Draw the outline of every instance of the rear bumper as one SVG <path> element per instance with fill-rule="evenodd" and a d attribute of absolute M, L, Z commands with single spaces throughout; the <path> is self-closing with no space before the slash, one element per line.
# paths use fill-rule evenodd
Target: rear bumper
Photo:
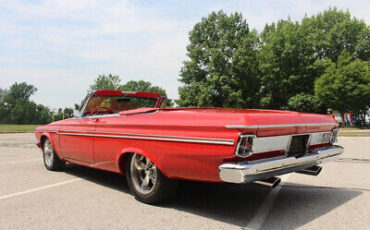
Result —
<path fill-rule="evenodd" d="M 274 176 L 285 174 L 297 171 L 316 165 L 326 162 L 335 160 L 343 151 L 343 147 L 334 145 L 329 147 L 317 149 L 314 154 L 307 154 L 303 156 L 298 158 L 294 157 L 281 157 L 265 160 L 251 162 L 246 161 L 237 163 L 224 163 L 219 166 L 219 175 L 221 180 L 226 182 L 235 183 L 246 183 L 269 177 Z"/>

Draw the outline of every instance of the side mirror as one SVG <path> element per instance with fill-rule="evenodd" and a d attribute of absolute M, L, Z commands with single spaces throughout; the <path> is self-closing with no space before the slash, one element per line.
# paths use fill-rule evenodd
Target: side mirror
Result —
<path fill-rule="evenodd" d="M 73 117 L 76 118 L 80 118 L 80 114 L 79 110 L 73 110 Z"/>

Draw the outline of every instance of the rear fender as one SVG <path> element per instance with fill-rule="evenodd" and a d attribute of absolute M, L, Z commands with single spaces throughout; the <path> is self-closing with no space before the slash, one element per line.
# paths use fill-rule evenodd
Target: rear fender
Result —
<path fill-rule="evenodd" d="M 128 147 L 130 148 L 126 148 L 122 149 L 121 154 L 119 154 L 116 160 L 118 167 L 119 168 L 120 168 L 121 173 L 125 173 L 122 167 L 119 166 L 123 163 L 126 164 L 121 160 L 125 160 L 127 159 L 127 155 L 130 154 L 136 153 L 144 156 L 150 159 L 162 173 L 166 175 L 165 172 L 163 172 L 160 159 L 163 157 L 159 156 L 159 157 L 152 154 L 151 153 L 139 148 L 135 147 Z"/>

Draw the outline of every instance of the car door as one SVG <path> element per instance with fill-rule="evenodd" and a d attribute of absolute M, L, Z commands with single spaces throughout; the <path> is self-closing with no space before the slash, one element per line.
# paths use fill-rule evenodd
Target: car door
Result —
<path fill-rule="evenodd" d="M 76 118 L 70 119 L 63 124 L 59 132 L 60 144 L 62 151 L 63 157 L 71 161 L 80 163 L 81 164 L 90 165 L 94 163 L 94 151 L 93 147 L 94 139 L 94 132 L 98 118 L 86 117 Z"/>
<path fill-rule="evenodd" d="M 124 146 L 127 146 L 128 139 L 122 138 L 122 133 L 125 129 L 121 126 L 124 126 L 124 122 L 122 122 L 122 118 L 124 121 L 124 118 L 118 116 L 118 113 L 117 116 L 105 116 L 101 117 L 97 123 L 95 131 L 97 135 L 94 140 L 94 151 L 95 167 L 106 170 L 111 171 L 119 172 L 119 169 L 117 167 L 117 154 L 121 153 Z M 119 123 L 120 128 L 115 127 Z"/>

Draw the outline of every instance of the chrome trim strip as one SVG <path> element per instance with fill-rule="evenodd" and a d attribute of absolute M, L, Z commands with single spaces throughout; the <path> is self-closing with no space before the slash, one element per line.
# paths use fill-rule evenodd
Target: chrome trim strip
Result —
<path fill-rule="evenodd" d="M 87 134 L 78 133 L 58 132 L 59 135 L 79 136 L 96 137 L 107 137 L 111 138 L 128 139 L 150 140 L 166 141 L 175 142 L 197 143 L 208 144 L 230 145 L 234 145 L 234 140 L 230 139 L 214 139 L 196 138 L 192 138 L 188 137 L 184 138 L 180 137 L 164 137 L 144 136 L 139 135 L 141 136 L 136 135 L 132 136 L 126 135 L 127 136 L 115 135 L 107 135 L 91 134 L 85 133 Z"/>
<path fill-rule="evenodd" d="M 56 133 L 59 131 L 57 130 L 39 130 L 41 131 L 36 131 L 33 133 L 44 133 L 45 132 Z"/>
<path fill-rule="evenodd" d="M 174 138 L 196 140 L 218 141 L 229 141 L 229 142 L 234 144 L 234 140 L 232 139 L 221 139 L 211 138 L 193 137 L 179 136 L 163 135 L 145 134 L 125 133 L 114 132 L 96 131 L 86 131 L 68 130 L 60 130 L 59 133 L 62 132 L 86 133 L 95 134 L 105 134 L 122 135 L 133 136 L 148 137 L 167 138 Z"/>
<path fill-rule="evenodd" d="M 226 125 L 225 127 L 229 129 L 252 129 L 259 128 L 257 129 L 263 128 L 261 129 L 270 128 L 275 128 L 294 127 L 302 127 L 319 126 L 338 125 L 337 123 L 310 123 L 306 124 L 285 124 L 267 125 Z"/>
<path fill-rule="evenodd" d="M 330 143 L 331 135 L 332 137 L 332 132 L 320 132 L 316 133 L 312 133 L 311 138 L 311 145 L 315 145 L 319 144 Z M 325 135 L 328 135 L 328 137 L 325 137 Z M 325 140 L 325 138 L 328 138 L 328 140 Z"/>
<path fill-rule="evenodd" d="M 258 153 L 268 152 L 272 151 L 285 150 L 289 144 L 289 140 L 291 136 L 292 135 L 280 135 L 280 136 L 260 137 L 255 138 L 253 143 L 252 152 L 257 154 Z"/>
<path fill-rule="evenodd" d="M 331 146 L 329 147 L 317 149 L 315 154 L 307 154 L 303 156 L 298 158 L 294 157 L 281 157 L 277 158 L 267 159 L 263 161 L 248 161 L 236 163 L 224 163 L 219 166 L 219 175 L 221 180 L 226 182 L 235 183 L 245 183 L 252 182 L 256 180 L 273 176 L 280 175 L 297 171 L 316 165 L 330 161 L 334 160 L 343 152 L 343 148 L 340 146 Z"/>
<path fill-rule="evenodd" d="M 88 93 L 88 94 L 84 100 L 85 103 L 82 105 L 82 109 L 81 107 L 79 111 L 81 113 L 79 114 L 80 116 L 75 119 L 80 119 L 82 118 L 87 106 L 87 105 L 91 98 L 94 93 L 95 92 L 92 92 Z"/>
<path fill-rule="evenodd" d="M 113 113 L 115 114 L 109 114 L 93 115 L 86 115 L 81 117 L 80 119 L 88 119 L 99 118 L 112 117 L 116 117 L 121 116 L 117 113 Z"/>

